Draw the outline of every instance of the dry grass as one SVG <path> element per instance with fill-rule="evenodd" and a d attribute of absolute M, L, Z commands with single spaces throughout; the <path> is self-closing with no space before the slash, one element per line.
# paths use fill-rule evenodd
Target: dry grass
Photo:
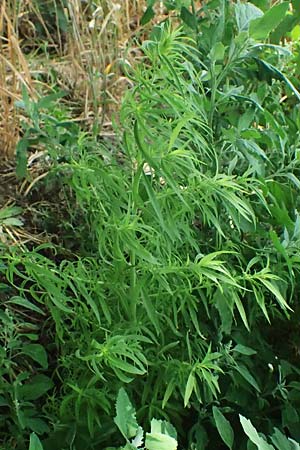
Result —
<path fill-rule="evenodd" d="M 30 94 L 34 96 L 34 90 L 30 70 L 21 48 L 16 34 L 12 11 L 6 0 L 3 0 L 0 9 L 0 155 L 9 156 L 13 154 L 19 137 L 19 117 L 14 106 L 14 101 L 20 98 L 21 90 L 22 86 L 25 86 Z"/>
<path fill-rule="evenodd" d="M 120 94 L 128 82 L 121 72 L 119 61 L 130 38 L 139 31 L 139 18 L 143 15 L 144 2 L 136 0 L 99 0 L 97 8 L 91 6 L 96 2 L 77 0 L 67 0 L 67 8 L 62 8 L 61 0 L 28 0 L 21 2 L 14 0 L 2 0 L 0 11 L 0 156 L 13 158 L 20 133 L 20 110 L 15 109 L 14 102 L 21 98 L 22 85 L 26 88 L 31 96 L 43 95 L 46 91 L 58 86 L 68 93 L 69 106 L 74 120 L 81 121 L 98 132 L 109 129 L 111 113 L 118 107 Z M 61 25 L 62 15 L 67 29 Z"/>

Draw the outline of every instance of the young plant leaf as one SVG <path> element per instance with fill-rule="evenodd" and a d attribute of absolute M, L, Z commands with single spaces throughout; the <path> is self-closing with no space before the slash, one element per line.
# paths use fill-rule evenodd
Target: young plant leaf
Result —
<path fill-rule="evenodd" d="M 157 420 L 152 418 L 151 425 L 151 432 L 146 434 L 145 449 L 148 450 L 177 450 L 177 445 L 176 432 L 172 425 L 165 421 Z"/>
<path fill-rule="evenodd" d="M 238 28 L 239 33 L 243 32 L 248 31 L 251 21 L 260 17 L 263 16 L 263 12 L 257 7 L 251 3 L 249 2 L 243 3 L 239 1 L 235 6 L 235 16 Z"/>
<path fill-rule="evenodd" d="M 121 388 L 118 393 L 116 405 L 116 416 L 113 420 L 126 440 L 136 436 L 139 428 L 138 424 L 136 420 L 136 415 L 135 410 L 124 388 Z"/>

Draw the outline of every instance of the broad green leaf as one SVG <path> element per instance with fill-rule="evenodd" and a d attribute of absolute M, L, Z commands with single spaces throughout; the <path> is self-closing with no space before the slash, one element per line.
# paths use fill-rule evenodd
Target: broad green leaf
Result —
<path fill-rule="evenodd" d="M 38 437 L 35 433 L 31 433 L 30 437 L 29 450 L 43 450 L 43 447 Z"/>
<path fill-rule="evenodd" d="M 288 10 L 289 6 L 289 2 L 282 2 L 282 3 L 275 5 L 271 8 L 260 18 L 258 18 L 251 22 L 249 29 L 250 35 L 253 39 L 260 40 L 265 40 L 269 35 L 280 23 L 284 18 Z"/>
<path fill-rule="evenodd" d="M 39 398 L 45 394 L 53 387 L 53 383 L 51 379 L 45 375 L 41 374 L 39 375 L 33 376 L 29 382 L 19 387 L 18 386 L 18 391 L 21 397 L 25 400 L 35 400 Z"/>
<path fill-rule="evenodd" d="M 183 6 L 181 9 L 180 18 L 181 16 L 182 21 L 192 29 L 195 30 L 197 30 L 197 17 L 193 14 L 185 7 Z"/>
<path fill-rule="evenodd" d="M 157 312 L 151 298 L 150 299 L 144 289 L 141 289 L 141 296 L 145 309 L 150 320 L 155 328 L 157 335 L 159 335 L 160 329 Z"/>
<path fill-rule="evenodd" d="M 250 356 L 251 355 L 257 354 L 257 351 L 249 347 L 245 346 L 241 344 L 237 344 L 233 349 L 233 351 L 246 355 Z"/>
<path fill-rule="evenodd" d="M 240 421 L 242 426 L 245 433 L 253 443 L 257 446 L 258 450 L 275 450 L 273 446 L 268 444 L 266 440 L 258 434 L 258 433 L 253 425 L 249 419 L 247 419 L 241 415 L 239 415 Z"/>
<path fill-rule="evenodd" d="M 236 2 L 238 3 L 235 6 L 235 15 L 239 33 L 243 32 L 248 31 L 250 24 L 251 21 L 260 17 L 263 16 L 263 12 L 258 8 L 256 6 L 249 2 L 244 3 L 240 2 Z"/>
<path fill-rule="evenodd" d="M 213 415 L 217 429 L 223 441 L 227 446 L 230 449 L 232 449 L 234 441 L 234 433 L 230 423 L 224 416 L 220 410 L 220 409 L 214 406 L 213 407 Z"/>
<path fill-rule="evenodd" d="M 25 416 L 24 421 L 25 426 L 35 433 L 40 434 L 49 433 L 50 430 L 46 422 L 43 420 L 39 418 L 33 417 L 26 417 Z"/>
<path fill-rule="evenodd" d="M 125 439 L 129 439 L 136 436 L 137 432 L 138 432 L 139 426 L 136 420 L 136 415 L 135 410 L 124 388 L 121 388 L 118 393 L 116 405 L 116 416 L 114 419 L 114 421 L 118 427 Z"/>
<path fill-rule="evenodd" d="M 32 358 L 32 359 L 40 364 L 42 368 L 47 369 L 48 367 L 48 361 L 47 354 L 43 346 L 39 344 L 28 344 L 22 347 L 22 353 Z"/>

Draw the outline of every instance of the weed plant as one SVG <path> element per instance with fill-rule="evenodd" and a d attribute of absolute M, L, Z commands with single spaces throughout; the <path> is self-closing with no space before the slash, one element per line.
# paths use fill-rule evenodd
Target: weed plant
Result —
<path fill-rule="evenodd" d="M 221 0 L 205 4 L 200 14 L 176 29 L 167 21 L 153 29 L 151 36 L 143 44 L 143 62 L 134 70 L 129 66 L 127 75 L 133 85 L 124 98 L 120 115 L 120 128 L 113 146 L 103 145 L 82 133 L 65 135 L 64 143 L 53 133 L 43 127 L 27 129 L 27 138 L 43 129 L 53 165 L 47 181 L 59 176 L 68 207 L 65 213 L 66 233 L 72 230 L 74 244 L 71 258 L 65 258 L 63 249 L 49 245 L 23 251 L 15 247 L 3 252 L 1 269 L 5 299 L 1 320 L 3 324 L 2 349 L 3 364 L 1 401 L 6 409 L 1 419 L 10 431 L 1 435 L 8 448 L 25 449 L 23 438 L 33 431 L 39 435 L 45 449 L 99 449 L 123 444 L 116 427 L 128 439 L 119 420 L 113 421 L 115 400 L 124 387 L 135 405 L 138 422 L 147 430 L 153 417 L 170 421 L 178 431 L 179 449 L 226 448 L 235 449 L 274 448 L 254 430 L 253 424 L 277 445 L 280 441 L 288 449 L 300 442 L 299 343 L 297 328 L 299 273 L 299 131 L 298 104 L 300 95 L 284 72 L 285 48 L 265 42 L 287 9 L 286 3 L 273 6 L 265 15 L 250 3 L 230 4 Z M 125 448 L 139 448 L 143 443 L 128 443 Z M 62 146 L 66 158 L 58 163 Z M 55 145 L 49 145 L 54 135 Z"/>

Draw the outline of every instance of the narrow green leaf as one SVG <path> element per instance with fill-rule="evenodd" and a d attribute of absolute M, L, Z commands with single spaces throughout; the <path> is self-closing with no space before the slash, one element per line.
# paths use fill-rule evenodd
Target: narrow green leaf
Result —
<path fill-rule="evenodd" d="M 289 2 L 282 2 L 282 3 L 275 5 L 266 12 L 262 17 L 255 20 L 251 22 L 249 29 L 250 35 L 253 39 L 260 40 L 265 40 L 268 36 L 280 23 L 284 18 L 288 10 L 289 6 Z"/>
<path fill-rule="evenodd" d="M 31 310 L 39 314 L 44 315 L 45 315 L 45 312 L 40 308 L 28 300 L 24 298 L 18 296 L 14 296 L 14 297 L 7 301 L 7 303 L 11 303 L 17 305 L 22 306 L 23 308 Z"/>
<path fill-rule="evenodd" d="M 223 441 L 227 446 L 230 450 L 232 449 L 234 441 L 234 433 L 230 423 L 224 416 L 220 410 L 220 409 L 214 406 L 213 407 L 213 415 L 217 429 Z"/>
<path fill-rule="evenodd" d="M 288 305 L 286 301 L 280 292 L 278 288 L 275 283 L 265 279 L 261 279 L 261 281 L 273 295 L 274 295 L 278 302 L 280 306 L 284 309 L 288 309 L 292 312 L 292 308 Z"/>
<path fill-rule="evenodd" d="M 184 401 L 184 406 L 185 408 L 188 404 L 193 391 L 195 386 L 195 375 L 193 370 L 192 370 L 189 375 L 186 386 L 185 390 Z"/>
<path fill-rule="evenodd" d="M 233 349 L 233 351 L 249 356 L 252 355 L 257 354 L 257 351 L 249 347 L 245 346 L 241 344 L 237 344 Z"/>
<path fill-rule="evenodd" d="M 244 324 L 247 330 L 250 331 L 246 314 L 244 307 L 241 300 L 238 296 L 238 294 L 237 293 L 234 297 L 234 301 L 237 308 Z"/>
<path fill-rule="evenodd" d="M 152 7 L 153 6 L 148 6 L 145 12 L 142 17 L 140 22 L 143 26 L 147 24 L 147 23 L 151 21 L 151 20 L 155 15 L 154 11 Z"/>
<path fill-rule="evenodd" d="M 243 365 L 239 364 L 238 363 L 235 367 L 236 369 L 245 380 L 259 392 L 260 392 L 260 389 L 256 381 L 252 375 L 250 373 L 247 367 Z"/>

